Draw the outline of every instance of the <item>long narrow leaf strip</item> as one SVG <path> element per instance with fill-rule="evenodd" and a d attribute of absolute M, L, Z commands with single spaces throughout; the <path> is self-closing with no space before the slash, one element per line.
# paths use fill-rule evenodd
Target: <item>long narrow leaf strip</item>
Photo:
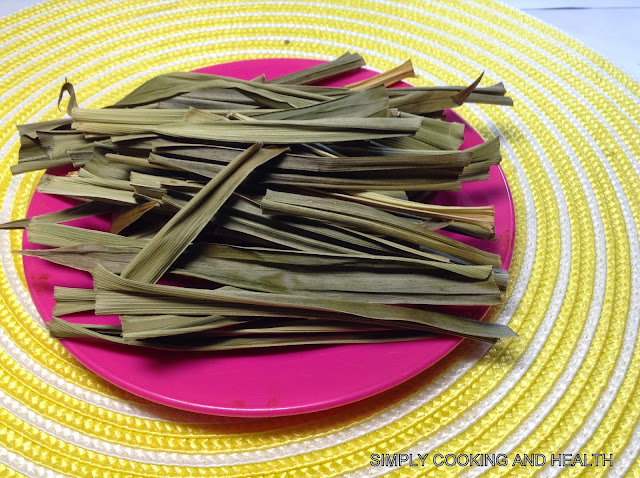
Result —
<path fill-rule="evenodd" d="M 120 274 L 126 266 L 140 251 L 142 247 L 118 247 L 108 246 L 92 243 L 87 243 L 70 246 L 65 246 L 52 249 L 20 250 L 16 252 L 26 256 L 37 257 L 59 264 L 79 270 L 91 272 L 99 263 L 108 270 L 115 273 Z"/>
<path fill-rule="evenodd" d="M 128 190 L 110 187 L 113 183 L 100 185 L 93 181 L 87 178 L 73 177 L 61 177 L 49 175 L 44 175 L 38 187 L 38 191 L 42 193 L 58 195 L 68 195 L 73 197 L 91 200 L 99 200 L 105 202 L 123 205 L 135 205 L 138 203 L 136 199 L 132 188 Z"/>
<path fill-rule="evenodd" d="M 272 173 L 263 181 L 267 184 L 322 188 L 326 189 L 359 190 L 388 190 L 393 187 L 398 187 L 408 191 L 454 190 L 460 190 L 459 174 L 454 170 L 452 176 L 441 178 L 424 178 L 433 171 L 415 171 L 407 168 L 405 171 L 400 170 L 401 178 L 394 177 L 390 174 L 380 179 L 360 178 L 323 177 L 292 174 L 284 174 Z M 416 172 L 417 177 L 408 177 L 412 171 Z"/>
<path fill-rule="evenodd" d="M 199 245 L 191 248 L 185 258 L 180 260 L 170 271 L 177 274 L 205 279 L 218 283 L 256 291 L 307 295 L 321 293 L 323 297 L 358 299 L 366 302 L 391 303 L 478 305 L 495 305 L 501 303 L 500 290 L 496 284 L 491 267 L 462 265 L 389 256 L 312 253 L 255 248 L 242 248 L 224 245 Z M 24 254 L 42 258 L 80 270 L 91 271 L 99 264 L 114 273 L 120 273 L 140 250 L 135 248 L 113 248 L 89 244 L 64 248 L 20 252 Z M 380 291 L 380 273 L 385 275 L 385 289 Z"/>
<path fill-rule="evenodd" d="M 183 333 L 188 329 L 198 328 L 202 331 L 206 330 L 210 331 L 218 329 L 236 327 L 242 326 L 252 322 L 254 323 L 259 320 L 254 317 L 235 317 L 231 318 L 223 315 L 190 316 L 186 315 L 181 315 L 160 314 L 143 316 L 135 315 L 123 315 L 120 317 L 122 325 L 122 334 L 125 339 L 135 339 L 176 335 Z"/>
<path fill-rule="evenodd" d="M 410 87 L 399 87 L 388 90 L 390 95 L 400 95 L 412 92 L 421 91 L 441 91 L 458 92 L 469 87 L 467 86 L 420 86 L 416 87 L 412 86 Z M 474 93 L 494 96 L 504 96 L 506 93 L 506 89 L 503 83 L 501 82 L 494 85 L 486 87 L 477 87 L 474 89 Z"/>
<path fill-rule="evenodd" d="M 308 222 L 286 221 L 258 214 L 235 213 L 234 209 L 234 213 L 217 218 L 214 222 L 223 228 L 265 241 L 271 244 L 302 251 L 317 252 L 352 253 L 356 252 L 367 253 L 382 253 L 393 249 L 389 247 L 380 246 L 373 240 L 361 240 L 357 235 L 343 231 L 333 226 L 315 222 Z"/>
<path fill-rule="evenodd" d="M 358 117 L 363 118 L 377 116 L 386 116 L 389 104 L 388 96 L 384 87 L 369 89 L 317 104 L 305 107 L 286 110 L 255 115 L 252 117 L 263 120 L 316 119 L 330 117 Z"/>
<path fill-rule="evenodd" d="M 419 154 L 390 156 L 341 157 L 337 158 L 307 156 L 299 154 L 287 154 L 273 163 L 274 167 L 269 170 L 273 172 L 288 173 L 296 172 L 301 173 L 315 173 L 326 176 L 332 174 L 390 170 L 406 168 L 430 170 L 464 168 L 473 162 L 473 151 L 423 151 Z M 229 162 L 232 157 L 238 154 L 238 150 L 228 148 L 196 147 L 184 145 L 175 147 L 156 148 L 156 152 L 150 154 L 151 167 L 155 164 L 163 165 L 167 169 L 182 169 L 180 161 L 184 161 L 191 167 L 200 167 L 202 172 L 184 167 L 184 169 L 206 176 L 217 173 L 218 169 L 207 170 Z M 112 154 L 107 154 L 106 158 L 146 167 L 149 163 L 141 159 L 122 158 Z"/>
<path fill-rule="evenodd" d="M 70 115 L 74 122 L 96 122 L 116 124 L 124 123 L 133 124 L 157 124 L 170 123 L 180 121 L 185 117 L 187 110 L 169 110 L 171 109 L 156 110 L 151 113 L 147 110 L 141 109 L 123 109 L 125 108 L 100 109 L 80 108 L 76 107 L 71 110 Z"/>
<path fill-rule="evenodd" d="M 397 255 L 398 245 L 386 243 L 374 237 L 366 237 L 361 234 L 338 226 L 317 221 L 310 221 L 293 218 L 272 217 L 262 213 L 259 203 L 250 200 L 240 195 L 236 195 L 224 208 L 229 211 L 220 217 L 215 219 L 215 223 L 225 228 L 248 234 L 288 248 L 311 252 L 356 253 L 382 254 Z M 437 256 L 425 254 L 423 257 L 436 260 L 447 260 Z"/>
<path fill-rule="evenodd" d="M 221 351 L 290 346 L 321 345 L 332 345 L 354 343 L 394 342 L 425 339 L 429 335 L 412 332 L 387 332 L 381 333 L 332 335 L 314 335 L 302 337 L 267 337 L 258 341 L 253 337 L 227 337 L 217 338 L 205 337 L 197 344 L 197 338 L 193 338 L 189 341 L 164 340 L 126 340 L 120 336 L 98 329 L 92 324 L 77 324 L 54 317 L 51 321 L 46 323 L 48 329 L 52 336 L 58 338 L 92 338 L 116 343 L 149 347 L 161 349 L 174 350 L 205 351 Z M 196 339 L 196 344 L 192 343 Z"/>
<path fill-rule="evenodd" d="M 407 118 L 362 118 L 357 121 L 340 118 L 326 119 L 298 121 L 291 120 L 273 121 L 268 120 L 232 121 L 219 121 L 207 123 L 189 123 L 181 122 L 156 125 L 140 125 L 79 122 L 73 123 L 76 129 L 85 133 L 101 133 L 109 135 L 124 135 L 152 133 L 170 137 L 187 138 L 199 140 L 237 142 L 246 143 L 249 137 L 258 142 L 276 144 L 286 144 L 316 142 L 339 142 L 376 139 L 410 135 L 418 130 L 421 123 L 419 119 Z"/>
<path fill-rule="evenodd" d="M 194 73 L 176 72 L 158 76 L 146 82 L 113 106 L 120 107 L 128 107 L 147 104 L 174 97 L 181 94 L 212 89 L 224 89 L 228 88 L 238 90 L 249 97 L 270 107 L 282 107 L 286 108 L 306 106 L 329 99 L 325 96 L 296 90 L 277 85 L 253 83 L 249 81 L 204 74 Z"/>
<path fill-rule="evenodd" d="M 404 214 L 408 216 L 422 217 L 469 224 L 479 227 L 493 235 L 494 231 L 494 206 L 465 207 L 432 205 L 390 197 L 386 195 L 373 192 L 358 192 L 349 194 L 333 192 L 326 192 L 319 190 L 310 190 L 315 195 L 325 195 L 359 203 L 385 210 Z"/>
<path fill-rule="evenodd" d="M 348 202 L 269 190 L 260 204 L 266 213 L 273 213 L 313 218 L 324 221 L 331 221 L 349 227 L 362 228 L 371 232 L 387 235 L 412 242 L 466 261 L 477 264 L 489 264 L 495 267 L 500 267 L 501 263 L 499 256 L 481 250 L 434 232 L 423 229 L 411 222 L 397 217 L 371 207 Z"/>
<path fill-rule="evenodd" d="M 194 302 L 210 303 L 214 305 L 249 305 L 255 308 L 266 307 L 294 310 L 320 310 L 337 314 L 339 320 L 348 320 L 385 325 L 395 324 L 401 327 L 419 328 L 426 331 L 439 330 L 463 336 L 471 336 L 483 340 L 493 340 L 503 337 L 511 337 L 516 336 L 508 327 L 489 323 L 422 310 L 376 304 L 327 299 L 264 293 L 231 288 L 220 290 L 191 289 L 145 283 L 117 276 L 98 266 L 94 272 L 94 286 L 97 292 L 96 312 L 101 313 L 126 313 L 127 304 L 115 305 L 121 308 L 120 312 L 108 311 L 100 308 L 102 290 L 137 295 L 158 296 L 166 300 L 171 298 Z"/>
<path fill-rule="evenodd" d="M 146 282 L 156 282 L 202 230 L 213 217 L 240 184 L 255 168 L 284 152 L 286 149 L 261 149 L 260 145 L 256 143 L 240 155 L 213 179 L 183 208 L 174 216 L 163 227 L 122 272 L 123 277 Z"/>
<path fill-rule="evenodd" d="M 55 247 L 68 246 L 73 246 L 85 243 L 92 243 L 116 247 L 143 247 L 147 244 L 148 240 L 118 235 L 105 232 L 58 224 L 54 224 L 37 221 L 33 221 L 26 227 L 29 240 L 31 243 Z"/>
<path fill-rule="evenodd" d="M 0 224 L 0 229 L 24 229 L 30 224 L 35 221 L 43 223 L 61 223 L 85 217 L 114 212 L 116 209 L 115 205 L 99 202 L 90 201 L 85 203 L 55 212 L 44 214 L 31 218 L 12 221 L 6 223 Z"/>
<path fill-rule="evenodd" d="M 403 112 L 419 114 L 426 114 L 439 112 L 449 108 L 454 108 L 463 104 L 472 93 L 479 83 L 483 75 L 482 73 L 472 84 L 460 91 L 454 93 L 446 91 L 426 91 L 407 93 L 406 95 L 395 97 L 390 100 L 390 107 L 395 108 Z"/>
<path fill-rule="evenodd" d="M 365 65 L 364 59 L 358 54 L 346 53 L 338 58 L 327 63 L 317 65 L 292 74 L 282 76 L 268 81 L 268 83 L 285 85 L 290 84 L 303 85 L 328 79 L 337 75 L 357 69 Z"/>
<path fill-rule="evenodd" d="M 408 78 L 412 78 L 416 77 L 411 60 L 409 60 L 399 66 L 387 71 L 368 79 L 349 84 L 345 87 L 351 90 L 361 90 L 383 85 L 385 86 L 389 86 L 402 80 Z"/>

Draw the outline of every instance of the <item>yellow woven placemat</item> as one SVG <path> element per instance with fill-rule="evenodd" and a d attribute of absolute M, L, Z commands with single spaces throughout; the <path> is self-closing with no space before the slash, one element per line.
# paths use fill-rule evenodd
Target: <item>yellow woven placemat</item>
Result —
<path fill-rule="evenodd" d="M 637 226 L 640 215 L 639 85 L 611 64 L 567 36 L 527 16 L 492 1 L 294 1 L 54 0 L 1 20 L 0 162 L 1 221 L 23 217 L 39 175 L 10 176 L 9 165 L 15 163 L 19 146 L 14 124 L 60 117 L 54 103 L 65 75 L 75 83 L 83 106 L 110 104 L 143 80 L 160 73 L 255 57 L 301 57 L 329 59 L 349 50 L 362 53 L 371 67 L 385 70 L 411 57 L 422 78 L 415 84 L 464 84 L 485 70 L 485 85 L 502 79 L 515 102 L 513 109 L 467 105 L 459 112 L 483 133 L 502 136 L 504 169 L 512 189 L 517 217 L 517 233 L 509 300 L 493 320 L 510 324 L 521 338 L 491 347 L 466 342 L 433 368 L 397 388 L 357 404 L 306 416 L 246 421 L 213 418 L 209 420 L 158 406 L 124 393 L 85 370 L 57 342 L 49 338 L 24 287 L 22 263 L 8 251 L 21 247 L 21 233 L 1 233 L 0 415 L 0 475 L 104 477 L 227 476 L 350 476 L 455 474 L 576 475 L 640 476 L 639 380 L 640 260 Z M 433 466 L 434 454 L 481 454 L 507 454 L 510 466 Z M 586 468 L 549 466 L 552 454 L 595 454 L 613 455 L 613 465 Z M 371 453 L 412 453 L 431 454 L 424 467 L 371 466 Z M 548 459 L 546 467 L 511 467 L 516 453 L 540 453 Z"/>

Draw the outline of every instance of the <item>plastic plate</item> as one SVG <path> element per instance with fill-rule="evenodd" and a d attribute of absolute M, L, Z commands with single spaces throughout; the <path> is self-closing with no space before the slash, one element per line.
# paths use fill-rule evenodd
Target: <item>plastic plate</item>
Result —
<path fill-rule="evenodd" d="M 197 353 L 171 352 L 70 339 L 61 341 L 69 352 L 88 368 L 111 383 L 141 397 L 169 406 L 201 413 L 246 417 L 276 416 L 318 411 L 350 403 L 384 391 L 422 372 L 455 348 L 462 340 L 449 336 L 440 336 L 432 339 L 401 343 L 364 344 L 283 349 L 269 352 Z M 494 204 L 496 217 L 496 240 L 468 240 L 464 241 L 501 255 L 505 269 L 510 264 L 515 230 L 513 205 L 507 182 L 500 168 L 493 166 L 488 181 L 465 183 L 460 192 L 438 192 L 429 201 L 441 204 L 473 206 Z M 92 288 L 89 274 L 68 269 L 37 258 L 24 257 L 24 265 L 28 287 L 37 308 L 44 320 L 50 320 L 54 303 L 53 286 Z M 268 59 L 237 62 L 212 66 L 198 71 L 248 79 L 254 78 L 265 72 L 271 78 L 320 63 L 315 60 L 285 59 Z M 28 217 L 62 209 L 71 205 L 70 200 L 35 192 L 31 202 Z M 73 221 L 68 224 L 100 230 L 109 230 L 109 219 L 103 216 Z M 328 83 L 337 86 L 371 76 L 376 73 L 364 69 L 354 74 L 341 76 Z M 460 307 L 447 310 L 480 320 L 486 313 L 487 307 Z M 76 315 L 69 318 L 77 322 L 117 323 L 117 317 L 100 317 Z M 466 122 L 464 148 L 480 143 L 482 139 Z M 464 122 L 457 114 L 447 111 L 447 120 Z M 28 242 L 25 233 L 24 248 L 37 248 Z"/>

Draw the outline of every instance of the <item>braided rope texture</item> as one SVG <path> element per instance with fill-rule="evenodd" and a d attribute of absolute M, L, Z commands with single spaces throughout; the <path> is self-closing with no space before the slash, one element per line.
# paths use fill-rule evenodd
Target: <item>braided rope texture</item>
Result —
<path fill-rule="evenodd" d="M 0 192 L 2 221 L 24 217 L 40 174 L 12 177 L 8 166 L 17 162 L 19 142 L 14 125 L 62 117 L 54 102 L 65 76 L 75 83 L 82 105 L 97 107 L 111 103 L 156 74 L 251 58 L 290 57 L 330 59 L 348 50 L 361 53 L 371 67 L 384 71 L 411 57 L 420 76 L 413 84 L 467 84 L 484 69 L 486 84 L 503 80 L 515 102 L 514 108 L 468 105 L 459 110 L 483 135 L 500 135 L 503 146 L 503 167 L 512 190 L 517 226 L 508 302 L 490 318 L 515 328 L 521 338 L 491 346 L 465 342 L 437 365 L 394 389 L 352 405 L 301 416 L 249 420 L 198 416 L 153 404 L 121 391 L 87 371 L 47 334 L 25 287 L 21 259 L 9 252 L 22 246 L 19 231 L 0 234 L 0 473 L 4 476 L 140 477 L 193 476 L 425 476 L 446 472 L 452 475 L 640 476 L 640 410 L 638 324 L 640 317 L 640 246 L 637 229 L 640 218 L 639 85 L 613 65 L 568 36 L 528 16 L 489 0 L 322 0 L 307 2 L 292 0 L 155 0 L 53 0 L 0 20 L 0 114 Z M 511 459 L 518 453 L 613 454 L 613 465 L 604 467 L 519 467 L 435 467 L 429 459 L 424 467 L 370 467 L 371 453 L 507 454 Z"/>

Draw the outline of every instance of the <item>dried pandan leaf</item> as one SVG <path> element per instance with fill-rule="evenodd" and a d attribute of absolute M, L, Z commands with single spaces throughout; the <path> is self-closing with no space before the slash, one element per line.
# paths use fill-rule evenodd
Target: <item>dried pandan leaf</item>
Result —
<path fill-rule="evenodd" d="M 338 58 L 329 62 L 304 69 L 298 72 L 278 77 L 267 82 L 269 83 L 286 85 L 284 84 L 303 85 L 328 79 L 340 74 L 348 72 L 359 68 L 366 65 L 364 59 L 357 53 L 353 54 L 347 52 Z"/>
<path fill-rule="evenodd" d="M 383 85 L 387 87 L 404 79 L 416 77 L 411 60 L 409 60 L 404 63 L 392 69 L 379 74 L 373 77 L 353 83 L 347 85 L 346 87 L 351 90 L 361 90 Z"/>
<path fill-rule="evenodd" d="M 479 88 L 480 78 L 467 87 L 386 88 L 391 84 L 414 75 L 411 62 L 343 88 L 311 85 L 365 65 L 361 55 L 348 53 L 333 61 L 267 81 L 269 72 L 250 81 L 196 73 L 168 73 L 149 79 L 115 104 L 103 109 L 80 108 L 72 84 L 64 82 L 59 100 L 69 93 L 68 119 L 19 126 L 21 148 L 14 174 L 68 164 L 81 168 L 65 176 L 43 175 L 38 192 L 76 198 L 87 202 L 62 211 L 2 224 L 0 229 L 26 228 L 30 242 L 55 248 L 15 251 L 94 274 L 94 289 L 55 288 L 55 318 L 47 324 L 52 336 L 96 339 L 131 345 L 183 350 L 227 350 L 268 347 L 416 340 L 443 333 L 490 342 L 516 335 L 507 327 L 429 311 L 385 304 L 459 305 L 501 305 L 508 283 L 508 273 L 500 268 L 500 257 L 438 233 L 441 228 L 481 239 L 494 237 L 494 208 L 439 206 L 408 201 L 424 191 L 460 189 L 464 181 L 487 179 L 490 167 L 501 162 L 498 138 L 461 152 L 465 125 L 441 121 L 441 111 L 467 102 L 512 105 L 502 84 Z M 88 311 L 121 315 L 121 325 L 75 324 L 56 316 Z M 93 231 L 60 223 L 103 213 L 113 213 L 111 232 Z M 197 289 L 155 284 L 166 273 L 209 281 L 211 289 Z"/>

